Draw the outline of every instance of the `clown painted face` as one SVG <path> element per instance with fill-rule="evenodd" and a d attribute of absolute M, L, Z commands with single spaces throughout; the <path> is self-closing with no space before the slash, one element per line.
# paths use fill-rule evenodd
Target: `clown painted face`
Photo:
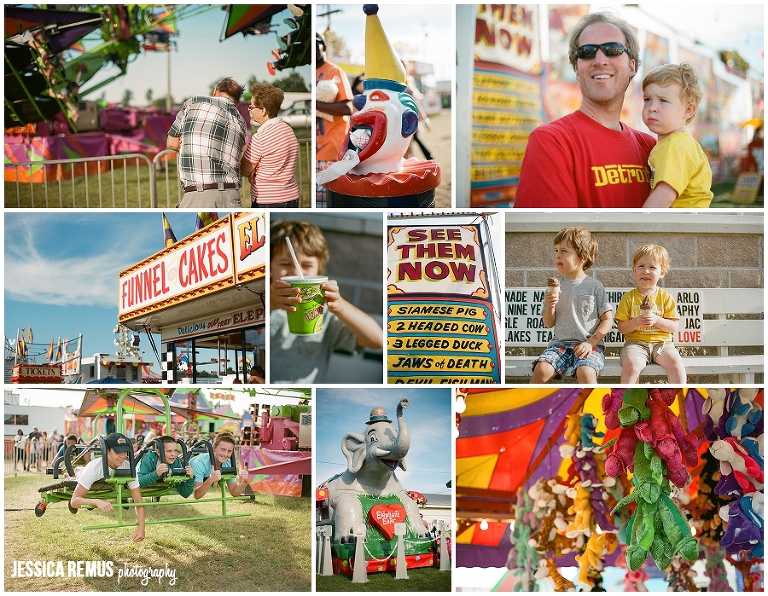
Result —
<path fill-rule="evenodd" d="M 376 80 L 367 80 L 366 86 L 371 85 L 373 88 L 366 88 L 364 94 L 355 96 L 352 103 L 359 112 L 351 116 L 351 127 L 340 153 L 340 159 L 347 150 L 352 149 L 358 153 L 360 162 L 350 173 L 361 175 L 372 173 L 389 173 L 399 171 L 402 167 L 404 155 L 409 145 L 411 136 L 415 133 L 418 127 L 418 109 L 414 100 L 409 94 L 405 93 L 403 85 L 381 80 L 382 86 L 374 87 Z M 401 87 L 403 91 L 380 87 Z"/>

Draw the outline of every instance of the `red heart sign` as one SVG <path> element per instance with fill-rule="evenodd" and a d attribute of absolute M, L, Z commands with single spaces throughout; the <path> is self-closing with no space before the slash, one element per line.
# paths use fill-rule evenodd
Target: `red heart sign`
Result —
<path fill-rule="evenodd" d="M 370 509 L 368 516 L 369 522 L 374 528 L 378 529 L 387 540 L 392 540 L 394 536 L 394 524 L 404 522 L 406 518 L 406 512 L 404 506 L 397 504 L 389 505 L 376 505 Z"/>

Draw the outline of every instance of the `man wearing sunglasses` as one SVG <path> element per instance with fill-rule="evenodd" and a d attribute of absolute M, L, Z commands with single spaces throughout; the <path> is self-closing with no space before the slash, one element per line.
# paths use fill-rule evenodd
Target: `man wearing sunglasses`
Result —
<path fill-rule="evenodd" d="M 640 64 L 638 56 L 639 43 L 632 27 L 621 19 L 607 13 L 590 13 L 581 19 L 569 37 L 569 56 L 582 96 L 581 107 L 575 112 L 538 128 L 530 134 L 522 166 L 514 207 L 605 208 L 642 207 L 650 192 L 650 172 L 648 166 L 648 156 L 655 143 L 652 136 L 632 129 L 620 121 L 625 93 Z"/>

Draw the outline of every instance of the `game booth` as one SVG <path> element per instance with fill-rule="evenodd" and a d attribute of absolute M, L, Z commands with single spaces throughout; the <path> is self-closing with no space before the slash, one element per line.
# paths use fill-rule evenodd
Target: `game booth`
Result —
<path fill-rule="evenodd" d="M 457 568 L 498 568 L 500 578 L 493 591 L 648 591 L 763 591 L 763 405 L 763 388 L 551 388 L 521 389 L 467 389 L 458 391 L 456 456 Z"/>
<path fill-rule="evenodd" d="M 266 225 L 264 213 L 235 213 L 227 215 L 121 272 L 119 278 L 119 322 L 134 331 L 160 334 L 163 346 L 162 366 L 163 382 L 167 384 L 199 383 L 206 379 L 225 379 L 231 382 L 246 382 L 251 366 L 264 365 L 265 277 L 266 249 L 264 232 Z"/>

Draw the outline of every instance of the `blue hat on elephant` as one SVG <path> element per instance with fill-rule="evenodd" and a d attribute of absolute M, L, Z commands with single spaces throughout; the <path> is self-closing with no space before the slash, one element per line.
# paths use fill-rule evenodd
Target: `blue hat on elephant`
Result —
<path fill-rule="evenodd" d="M 376 407 L 371 411 L 370 415 L 370 419 L 364 424 L 368 425 L 373 424 L 379 422 L 384 422 L 391 423 L 392 421 L 388 419 L 387 414 L 385 409 L 381 407 Z"/>

